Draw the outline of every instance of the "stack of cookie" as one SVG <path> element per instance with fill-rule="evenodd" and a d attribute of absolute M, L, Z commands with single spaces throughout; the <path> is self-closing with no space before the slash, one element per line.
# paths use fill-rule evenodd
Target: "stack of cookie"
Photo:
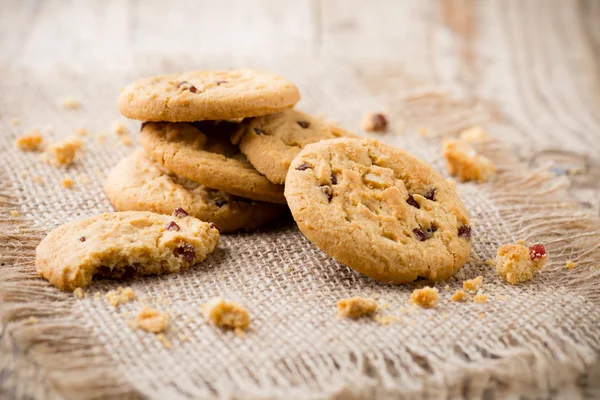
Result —
<path fill-rule="evenodd" d="M 179 206 L 198 219 L 216 224 L 222 232 L 255 229 L 275 219 L 284 212 L 286 201 L 283 192 L 283 186 L 288 168 L 294 157 L 305 144 L 351 134 L 291 108 L 300 100 L 299 91 L 293 83 L 271 73 L 249 70 L 229 71 L 198 71 L 141 79 L 125 87 L 118 100 L 120 112 L 127 117 L 143 121 L 140 136 L 143 147 L 120 162 L 109 175 L 105 189 L 110 200 L 119 211 L 150 211 L 169 215 Z"/>

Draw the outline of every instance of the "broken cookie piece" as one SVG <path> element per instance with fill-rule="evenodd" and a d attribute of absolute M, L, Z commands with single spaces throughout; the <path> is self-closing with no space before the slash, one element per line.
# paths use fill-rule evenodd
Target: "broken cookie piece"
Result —
<path fill-rule="evenodd" d="M 455 302 L 461 302 L 467 299 L 467 294 L 462 290 L 456 290 L 452 296 L 451 295 L 450 301 Z"/>
<path fill-rule="evenodd" d="M 81 150 L 83 143 L 80 138 L 74 137 L 70 137 L 64 141 L 53 145 L 48 149 L 47 161 L 55 166 L 64 167 L 71 165 L 75 159 L 77 153 Z"/>
<path fill-rule="evenodd" d="M 32 133 L 24 135 L 16 139 L 15 143 L 19 150 L 24 151 L 40 151 L 43 140 L 43 138 L 39 131 L 40 130 L 35 129 Z"/>
<path fill-rule="evenodd" d="M 490 179 L 495 172 L 495 166 L 489 159 L 479 153 L 466 142 L 459 140 L 446 141 L 444 145 L 443 155 L 446 161 L 448 171 L 451 175 L 455 175 L 461 182 L 471 181 L 484 182 Z"/>
<path fill-rule="evenodd" d="M 146 306 L 140 310 L 136 317 L 136 322 L 138 327 L 145 331 L 153 333 L 158 333 L 163 332 L 168 327 L 169 317 L 167 313 L 162 313 L 155 309 Z"/>
<path fill-rule="evenodd" d="M 373 314 L 378 309 L 378 304 L 376 300 L 367 298 L 359 297 L 353 297 L 340 300 L 337 304 L 338 306 L 338 316 L 342 318 L 350 318 L 355 319 Z"/>
<path fill-rule="evenodd" d="M 152 275 L 178 272 L 204 260 L 219 244 L 219 233 L 210 224 L 189 216 L 177 217 L 145 212 L 132 211 L 107 213 L 74 221 L 56 228 L 45 237 L 37 247 L 35 264 L 38 274 L 60 289 L 72 291 L 76 288 L 90 285 L 94 275 L 118 279 L 138 275 Z M 180 230 L 166 230 L 167 226 L 175 221 Z"/>
<path fill-rule="evenodd" d="M 527 247 L 521 244 L 515 244 L 511 245 L 505 245 L 500 247 L 497 252 L 496 265 L 496 270 L 499 275 L 508 282 L 514 285 L 530 280 L 535 272 L 541 270 L 545 265 L 548 259 L 548 255 L 543 244 L 535 244 L 530 247 Z"/>
<path fill-rule="evenodd" d="M 226 301 L 222 298 L 214 298 L 207 303 L 202 305 L 203 313 L 210 322 L 219 327 L 226 329 L 232 329 L 239 331 L 246 329 L 250 323 L 250 317 L 246 308 L 234 302 L 230 302 Z"/>
<path fill-rule="evenodd" d="M 412 293 L 410 297 L 410 302 L 424 308 L 432 308 L 436 306 L 438 301 L 438 296 L 439 292 L 437 288 L 427 287 L 419 289 L 415 289 Z"/>
<path fill-rule="evenodd" d="M 463 284 L 463 289 L 469 291 L 476 291 L 482 287 L 483 283 L 483 276 L 478 276 L 476 278 L 464 281 Z"/>

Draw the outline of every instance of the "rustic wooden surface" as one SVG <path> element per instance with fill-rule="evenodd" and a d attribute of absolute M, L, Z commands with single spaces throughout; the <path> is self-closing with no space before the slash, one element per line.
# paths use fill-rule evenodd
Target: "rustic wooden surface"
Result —
<path fill-rule="evenodd" d="M 23 66 L 34 69 L 90 62 L 108 69 L 129 65 L 139 55 L 174 55 L 187 53 L 206 56 L 232 53 L 244 55 L 285 54 L 292 58 L 307 55 L 337 60 L 355 69 L 367 84 L 406 73 L 417 76 L 425 82 L 446 88 L 464 100 L 483 103 L 508 127 L 502 138 L 525 154 L 532 164 L 550 160 L 584 170 L 572 183 L 578 198 L 598 211 L 600 170 L 597 161 L 600 157 L 600 0 L 374 0 L 367 2 L 359 0 L 263 0 L 252 2 L 241 0 L 187 0 L 175 1 L 147 0 L 89 0 L 3 0 L 0 6 L 0 68 Z"/>

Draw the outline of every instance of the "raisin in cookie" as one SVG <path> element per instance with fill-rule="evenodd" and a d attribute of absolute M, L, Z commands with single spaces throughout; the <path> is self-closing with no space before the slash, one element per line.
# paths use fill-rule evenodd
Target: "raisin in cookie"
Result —
<path fill-rule="evenodd" d="M 78 287 L 90 285 L 94 275 L 116 278 L 122 278 L 133 274 L 150 275 L 178 272 L 204 260 L 219 244 L 219 233 L 215 226 L 182 213 L 172 216 L 163 215 L 147 212 L 125 212 L 107 213 L 79 220 L 60 226 L 49 233 L 37 247 L 35 264 L 38 274 L 60 289 L 71 291 Z"/>
<path fill-rule="evenodd" d="M 252 165 L 272 182 L 283 185 L 290 164 L 301 149 L 308 144 L 322 140 L 354 136 L 340 128 L 328 124 L 305 113 L 292 109 L 275 114 L 254 118 L 242 125 L 242 135 L 239 143 L 241 151 L 245 154 Z"/>
<path fill-rule="evenodd" d="M 221 190 L 239 196 L 255 200 L 285 204 L 282 186 L 274 184 L 261 174 L 251 165 L 243 154 L 239 152 L 239 148 L 229 143 L 227 135 L 218 133 L 222 130 L 228 130 L 230 123 L 224 122 L 218 123 L 207 121 L 203 123 L 190 124 L 186 123 L 146 123 L 141 127 L 140 140 L 147 153 L 157 162 L 172 172 L 211 188 Z"/>
<path fill-rule="evenodd" d="M 344 138 L 323 141 L 306 146 L 292 162 L 286 180 L 285 195 L 294 218 L 303 234 L 320 248 L 340 262 L 381 282 L 400 283 L 411 282 L 421 277 L 433 280 L 447 279 L 463 266 L 470 254 L 470 230 L 467 213 L 461 201 L 442 176 L 431 167 L 407 153 L 372 139 L 365 140 Z"/>
<path fill-rule="evenodd" d="M 105 191 L 109 199 L 118 211 L 149 211 L 165 214 L 171 214 L 176 208 L 183 208 L 191 215 L 203 221 L 214 222 L 222 233 L 233 232 L 241 229 L 250 230 L 257 228 L 277 218 L 285 210 L 284 206 L 241 198 L 218 190 L 212 189 L 172 173 L 153 161 L 140 149 L 127 157 L 114 167 L 110 173 L 105 184 Z"/>
<path fill-rule="evenodd" d="M 123 89 L 118 100 L 119 110 L 125 117 L 146 121 L 159 121 L 180 122 L 206 120 L 232 119 L 264 115 L 278 112 L 291 107 L 299 101 L 300 95 L 296 86 L 289 81 L 271 73 L 251 70 L 213 71 L 202 70 L 145 78 L 134 82 Z"/>

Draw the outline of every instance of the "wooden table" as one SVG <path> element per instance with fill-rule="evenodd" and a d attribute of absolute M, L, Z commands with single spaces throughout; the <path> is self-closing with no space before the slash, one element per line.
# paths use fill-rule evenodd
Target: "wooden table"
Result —
<path fill-rule="evenodd" d="M 284 54 L 292 58 L 311 57 L 332 59 L 351 66 L 367 83 L 384 82 L 374 89 L 385 90 L 385 81 L 399 74 L 409 74 L 438 87 L 446 88 L 464 101 L 485 104 L 507 128 L 501 135 L 534 164 L 541 158 L 557 159 L 584 171 L 573 182 L 573 193 L 583 202 L 599 211 L 598 188 L 600 168 L 596 162 L 600 153 L 600 0 L 374 0 L 367 2 L 356 0 L 263 0 L 252 2 L 241 0 L 121 1 L 9 0 L 2 3 L 0 14 L 0 66 L 41 69 L 63 64 L 74 65 L 87 62 L 110 69 L 130 65 L 138 55 L 150 54 L 160 56 L 191 54 L 207 56 L 231 53 L 252 56 Z"/>

